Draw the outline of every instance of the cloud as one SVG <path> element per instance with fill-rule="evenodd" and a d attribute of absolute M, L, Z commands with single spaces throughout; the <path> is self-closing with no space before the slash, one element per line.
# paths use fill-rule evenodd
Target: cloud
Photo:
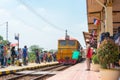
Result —
<path fill-rule="evenodd" d="M 16 40 L 14 40 L 14 35 L 15 33 L 19 33 L 20 35 L 20 45 L 21 49 L 24 45 L 27 45 L 28 47 L 34 44 L 39 45 L 40 47 L 52 49 L 57 48 L 57 43 L 58 39 L 65 36 L 65 30 L 68 29 L 68 34 L 76 39 L 77 37 L 82 44 L 84 42 L 82 36 L 82 31 L 86 30 L 86 25 L 83 24 L 85 23 L 80 24 L 80 21 L 76 22 L 76 19 L 74 23 L 72 20 L 75 20 L 73 19 L 66 13 L 62 11 L 56 11 L 46 6 L 42 6 L 42 8 L 40 5 L 34 4 L 31 7 L 35 9 L 38 13 L 50 22 L 57 26 L 58 26 L 64 30 L 59 30 L 59 28 L 55 28 L 55 27 L 49 24 L 42 20 L 40 16 L 37 16 L 33 13 L 24 5 L 17 2 L 17 0 L 1 0 L 3 1 L 0 0 L 0 8 L 5 8 L 4 9 L 0 9 L 0 21 L 4 21 L 2 22 L 8 21 L 9 31 L 9 37 L 8 37 L 11 42 L 16 42 Z M 6 28 L 2 27 L 4 28 L 4 32 L 2 34 L 4 33 L 6 36 L 5 30 Z M 74 33 L 69 33 L 71 31 Z M 4 2 L 4 3 L 5 4 L 1 3 Z M 7 5 L 4 5 L 6 4 L 7 2 Z M 11 1 L 13 2 L 10 2 Z M 2 7 L 1 6 L 2 4 Z"/>
<path fill-rule="evenodd" d="M 58 31 L 58 30 L 50 26 L 46 26 L 42 28 L 42 31 L 50 32 L 53 31 Z"/>
<path fill-rule="evenodd" d="M 46 9 L 44 8 L 38 8 L 39 12 L 46 13 Z"/>
<path fill-rule="evenodd" d="M 27 7 L 25 5 L 21 4 L 16 8 L 18 9 L 26 11 L 27 9 Z"/>
<path fill-rule="evenodd" d="M 2 4 L 11 2 L 12 1 L 14 0 L 0 0 L 0 1 Z"/>
<path fill-rule="evenodd" d="M 27 45 L 29 47 L 34 44 L 44 48 L 47 49 L 51 49 L 49 48 L 53 49 L 57 48 L 57 41 L 60 36 L 61 38 L 61 32 L 59 30 L 55 29 L 52 27 L 47 26 L 42 28 L 43 29 L 37 29 L 34 27 L 27 25 L 26 25 L 23 23 L 19 21 L 14 19 L 15 20 L 11 20 L 9 23 L 9 38 L 12 43 L 14 43 L 17 41 L 15 40 L 14 39 L 14 35 L 15 33 L 19 33 L 20 35 L 20 45 L 21 49 L 24 45 Z"/>
<path fill-rule="evenodd" d="M 0 9 L 0 19 L 1 21 L 5 21 L 5 20 L 9 19 L 10 15 L 10 12 L 8 10 L 4 9 Z"/>
<path fill-rule="evenodd" d="M 45 17 L 49 15 L 48 14 L 47 9 L 43 8 L 39 8 L 35 9 L 37 13 L 41 14 L 40 15 Z"/>
<path fill-rule="evenodd" d="M 9 6 L 10 9 L 12 3 L 14 2 L 15 4 L 15 0 L 0 0 L 0 7 L 4 8 L 2 7 L 7 8 Z M 12 4 L 12 6 L 13 6 L 13 5 Z"/>

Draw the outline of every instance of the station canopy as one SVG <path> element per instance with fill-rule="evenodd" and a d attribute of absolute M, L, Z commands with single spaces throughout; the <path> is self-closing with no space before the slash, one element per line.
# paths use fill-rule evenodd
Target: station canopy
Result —
<path fill-rule="evenodd" d="M 101 27 L 99 27 L 103 24 L 101 23 L 100 22 L 100 26 L 98 26 L 94 25 L 94 20 L 95 18 L 100 20 L 104 22 L 105 20 L 105 11 L 104 7 L 101 6 L 97 1 L 97 0 L 86 0 L 87 11 L 88 25 L 88 31 L 90 32 L 83 32 L 86 44 L 89 39 L 90 34 L 89 33 L 93 30 L 95 30 L 97 33 L 99 29 L 100 31 Z M 120 25 L 120 0 L 98 0 L 105 5 L 106 6 L 107 6 L 108 1 L 112 2 L 112 6 L 111 4 L 112 7 L 113 17 L 113 33 L 116 33 L 117 31 L 117 29 Z"/>

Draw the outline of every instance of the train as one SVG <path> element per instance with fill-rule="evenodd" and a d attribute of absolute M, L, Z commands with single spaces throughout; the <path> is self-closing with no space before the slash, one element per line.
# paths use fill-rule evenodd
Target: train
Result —
<path fill-rule="evenodd" d="M 58 39 L 58 50 L 56 55 L 57 59 L 60 64 L 76 64 L 76 63 L 81 61 L 82 59 L 82 55 L 80 51 L 81 47 L 82 47 L 77 39 L 74 38 L 69 36 L 68 34 L 67 36 L 67 31 L 65 37 Z"/>

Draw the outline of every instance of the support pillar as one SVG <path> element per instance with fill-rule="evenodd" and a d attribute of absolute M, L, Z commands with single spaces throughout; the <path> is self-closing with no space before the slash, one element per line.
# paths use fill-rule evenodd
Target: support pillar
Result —
<path fill-rule="evenodd" d="M 101 12 L 101 21 L 102 19 L 101 24 L 101 29 L 100 34 L 104 32 L 105 32 L 105 22 L 103 20 L 103 14 L 105 13 Z"/>
<path fill-rule="evenodd" d="M 111 0 L 107 0 L 106 8 L 105 13 L 106 21 L 105 32 L 109 32 L 112 37 L 113 34 L 113 21 L 112 8 L 112 4 Z"/>

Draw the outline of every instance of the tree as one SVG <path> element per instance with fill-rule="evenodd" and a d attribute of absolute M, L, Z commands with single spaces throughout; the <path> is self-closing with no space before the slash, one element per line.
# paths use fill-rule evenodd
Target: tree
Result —
<path fill-rule="evenodd" d="M 1 44 L 6 45 L 6 44 L 10 44 L 10 42 L 6 40 L 5 41 L 1 35 L 0 36 L 0 40 Z"/>
<path fill-rule="evenodd" d="M 29 47 L 29 53 L 28 57 L 29 55 L 29 60 L 30 62 L 34 62 L 36 57 L 35 58 L 35 54 L 34 54 L 36 49 L 38 49 L 41 53 L 43 50 L 43 48 L 41 48 L 37 45 L 33 45 Z"/>
<path fill-rule="evenodd" d="M 37 45 L 32 45 L 32 47 L 31 45 L 29 49 L 31 53 L 32 52 L 33 52 L 37 49 L 41 52 L 42 52 L 44 48 L 41 48 Z"/>
<path fill-rule="evenodd" d="M 4 39 L 3 38 L 0 34 L 0 41 Z"/>
<path fill-rule="evenodd" d="M 57 51 L 58 50 L 52 49 L 48 51 L 52 53 L 53 53 Z"/>

